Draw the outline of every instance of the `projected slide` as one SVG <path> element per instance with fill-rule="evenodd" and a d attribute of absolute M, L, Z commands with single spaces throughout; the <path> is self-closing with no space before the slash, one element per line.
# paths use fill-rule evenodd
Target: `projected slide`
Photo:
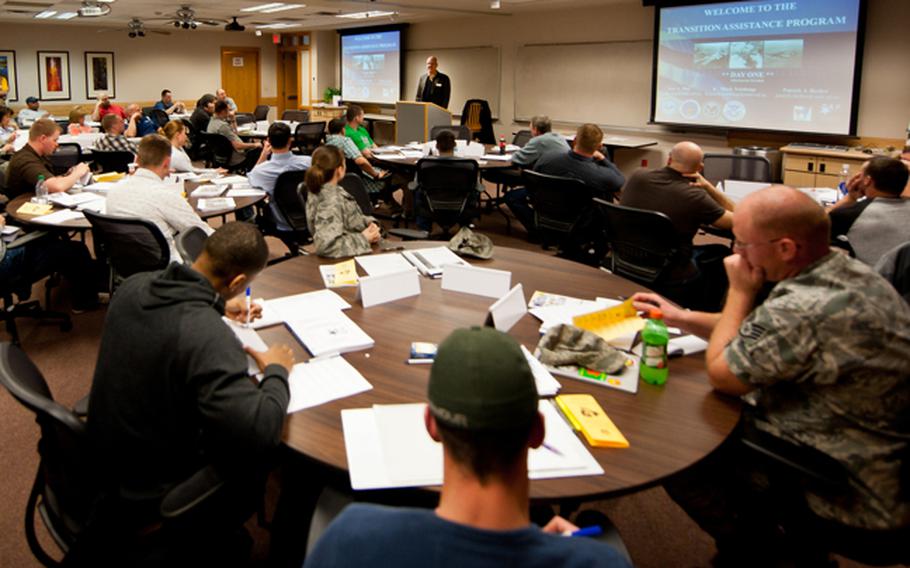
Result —
<path fill-rule="evenodd" d="M 393 103 L 400 99 L 401 51 L 401 30 L 345 35 L 341 35 L 342 71 L 342 95 L 345 100 L 358 102 Z"/>
<path fill-rule="evenodd" d="M 662 9 L 660 13 L 654 112 L 654 122 L 790 131 L 849 134 L 853 98 L 855 58 L 860 0 L 792 0 L 779 1 L 736 2 Z"/>

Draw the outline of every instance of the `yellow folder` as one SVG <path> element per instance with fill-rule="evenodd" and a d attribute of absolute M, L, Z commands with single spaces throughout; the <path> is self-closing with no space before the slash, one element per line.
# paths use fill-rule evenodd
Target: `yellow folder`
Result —
<path fill-rule="evenodd" d="M 576 429 L 580 430 L 590 445 L 596 447 L 603 447 L 624 448 L 629 447 L 629 443 L 603 410 L 591 394 L 567 394 L 557 396 L 555 400 L 561 410 Z"/>

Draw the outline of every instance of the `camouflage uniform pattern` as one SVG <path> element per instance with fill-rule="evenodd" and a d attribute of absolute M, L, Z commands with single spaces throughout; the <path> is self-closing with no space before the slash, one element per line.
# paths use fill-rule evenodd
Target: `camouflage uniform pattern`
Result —
<path fill-rule="evenodd" d="M 607 373 L 617 373 L 623 369 L 627 358 L 624 354 L 611 346 L 603 339 L 594 333 L 571 325 L 560 324 L 550 328 L 537 344 L 540 352 L 539 359 L 542 363 L 553 367 L 568 366 L 577 366 Z"/>
<path fill-rule="evenodd" d="M 371 245 L 361 233 L 371 223 L 376 221 L 373 217 L 364 215 L 354 198 L 338 185 L 328 184 L 323 185 L 318 195 L 310 193 L 307 197 L 306 210 L 307 223 L 313 236 L 317 255 L 332 258 L 350 257 L 371 252 Z"/>
<path fill-rule="evenodd" d="M 906 450 L 910 433 L 898 420 L 910 410 L 910 309 L 888 282 L 860 262 L 839 253 L 831 253 L 796 276 L 776 284 L 767 300 L 747 317 L 724 353 L 731 370 L 743 382 L 757 387 L 757 412 L 751 415 L 757 428 L 787 441 L 812 447 L 842 463 L 853 476 L 854 495 L 845 502 L 831 502 L 811 493 L 806 495 L 809 505 L 817 515 L 852 526 L 874 529 L 894 528 L 910 522 L 910 503 L 901 500 L 900 475 L 900 454 Z"/>

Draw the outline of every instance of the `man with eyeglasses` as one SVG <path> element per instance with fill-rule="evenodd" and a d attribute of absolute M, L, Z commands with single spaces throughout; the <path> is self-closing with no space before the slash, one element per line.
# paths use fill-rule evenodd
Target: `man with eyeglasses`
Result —
<path fill-rule="evenodd" d="M 739 203 L 733 216 L 734 254 L 724 260 L 730 284 L 722 313 L 688 312 L 653 294 L 635 294 L 637 308 L 661 307 L 667 323 L 710 338 L 706 358 L 709 380 L 714 389 L 725 394 L 749 397 L 740 431 L 707 459 L 665 485 L 670 494 L 717 542 L 720 558 L 748 551 L 752 565 L 772 565 L 764 555 L 787 550 L 801 554 L 800 562 L 816 561 L 826 552 L 813 539 L 822 533 L 805 529 L 826 524 L 873 531 L 905 529 L 910 525 L 910 503 L 901 487 L 902 458 L 907 455 L 910 427 L 905 418 L 910 410 L 910 308 L 887 281 L 861 262 L 829 248 L 830 221 L 822 207 L 794 188 L 775 186 L 754 193 Z M 797 456 L 825 464 L 824 474 L 845 473 L 850 485 L 833 496 L 803 485 L 793 472 L 771 469 L 758 452 L 748 450 L 740 439 L 757 437 L 795 449 Z M 780 530 L 778 523 L 804 517 L 812 521 L 798 524 L 799 547 L 787 549 L 793 535 Z M 766 282 L 775 284 L 766 300 L 757 306 L 756 298 Z"/>

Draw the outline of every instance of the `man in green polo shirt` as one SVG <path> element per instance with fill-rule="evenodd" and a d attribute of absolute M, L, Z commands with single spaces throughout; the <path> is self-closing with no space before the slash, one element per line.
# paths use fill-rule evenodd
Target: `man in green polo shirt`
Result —
<path fill-rule="evenodd" d="M 351 104 L 348 108 L 346 114 L 347 123 L 344 132 L 345 136 L 351 139 L 364 156 L 368 159 L 372 157 L 372 153 L 370 149 L 376 146 L 369 134 L 364 126 L 364 113 L 363 108 L 355 104 Z"/>

